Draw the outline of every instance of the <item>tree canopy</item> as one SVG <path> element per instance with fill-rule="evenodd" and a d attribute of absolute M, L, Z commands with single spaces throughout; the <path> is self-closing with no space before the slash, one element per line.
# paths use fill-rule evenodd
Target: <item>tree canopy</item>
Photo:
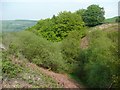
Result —
<path fill-rule="evenodd" d="M 104 16 L 105 12 L 104 13 L 104 8 L 100 7 L 98 6 L 100 5 L 89 5 L 91 6 L 87 7 L 87 10 L 83 13 L 82 18 L 83 16 L 83 21 L 85 22 L 87 26 L 95 26 L 103 23 L 105 18 Z"/>
<path fill-rule="evenodd" d="M 85 33 L 85 31 L 84 26 L 85 26 L 83 21 L 81 17 L 81 16 L 78 15 L 78 14 L 65 11 L 64 12 L 60 12 L 56 17 L 54 14 L 52 18 L 45 19 L 43 20 L 39 20 L 37 24 L 34 26 L 28 29 L 34 32 L 39 35 L 41 35 L 46 38 L 48 39 L 46 40 L 55 41 L 60 41 L 64 39 L 68 34 L 70 32 L 75 30 L 80 32 L 81 36 L 82 37 Z"/>

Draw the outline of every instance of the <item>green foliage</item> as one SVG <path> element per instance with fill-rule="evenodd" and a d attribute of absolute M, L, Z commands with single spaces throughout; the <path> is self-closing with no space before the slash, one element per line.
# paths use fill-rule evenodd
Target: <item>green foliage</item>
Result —
<path fill-rule="evenodd" d="M 6 78 L 6 76 L 11 78 L 17 76 L 19 72 L 20 73 L 22 70 L 23 69 L 19 66 L 13 63 L 12 62 L 8 57 L 9 53 L 8 55 L 8 52 L 3 52 L 2 55 L 2 70 L 3 76 L 5 76 Z"/>
<path fill-rule="evenodd" d="M 65 60 L 67 67 L 65 68 L 69 70 L 66 70 L 70 73 L 74 71 L 75 70 L 77 65 L 77 61 L 76 60 L 79 54 L 80 46 L 81 35 L 80 32 L 76 31 L 73 31 L 70 33 L 69 34 L 62 42 L 61 47 L 61 51 L 63 55 L 63 59 Z"/>
<path fill-rule="evenodd" d="M 118 74 L 120 67 L 119 68 L 120 63 L 118 59 L 118 51 L 117 40 L 116 40 L 118 37 L 114 35 L 117 35 L 117 32 L 110 32 L 112 33 L 97 31 L 95 31 L 89 34 L 90 44 L 90 45 L 88 49 L 84 50 L 81 51 L 81 55 L 79 57 L 80 63 L 80 68 L 81 68 L 79 72 L 80 72 L 82 78 L 89 87 L 94 87 L 105 88 L 114 87 L 118 87 L 120 83 L 118 82 L 120 82 L 118 78 L 119 78 L 119 74 Z M 115 37 L 111 39 L 111 36 L 115 36 Z"/>
<path fill-rule="evenodd" d="M 75 12 L 75 13 L 81 16 L 83 16 L 86 10 L 87 9 L 80 9 Z"/>
<path fill-rule="evenodd" d="M 49 18 L 47 19 L 38 21 L 38 23 L 34 26 L 30 28 L 27 29 L 34 32 L 38 35 L 41 35 L 47 39 L 48 40 L 53 41 L 57 41 L 57 42 L 62 40 L 67 36 L 69 32 L 74 31 L 74 30 L 79 31 L 84 33 L 83 29 L 84 27 L 84 22 L 82 20 L 81 16 L 75 13 L 68 12 L 64 11 L 65 12 L 61 12 L 57 15 L 59 16 L 55 16 L 55 14 L 50 20 Z"/>
<path fill-rule="evenodd" d="M 58 16 L 53 15 L 53 16 L 50 20 L 50 18 L 38 21 L 37 24 L 29 28 L 25 31 L 6 33 L 4 33 L 3 38 L 3 44 L 6 46 L 7 50 L 7 54 L 4 54 L 3 63 L 3 70 L 4 74 L 9 75 L 7 76 L 13 77 L 17 75 L 22 69 L 18 66 L 12 63 L 12 61 L 6 57 L 8 53 L 9 54 L 19 58 L 19 54 L 21 54 L 32 63 L 34 63 L 39 66 L 45 68 L 50 69 L 56 72 L 63 72 L 75 74 L 79 75 L 79 76 L 84 83 L 89 87 L 105 88 L 114 87 L 119 87 L 120 85 L 120 61 L 118 58 L 118 33 L 112 29 L 108 28 L 110 32 L 109 33 L 106 29 L 104 32 L 100 30 L 94 30 L 92 31 L 87 35 L 89 43 L 89 47 L 85 49 L 80 49 L 80 44 L 81 40 L 87 33 L 84 25 L 84 21 L 87 26 L 95 26 L 100 24 L 103 23 L 104 19 L 104 12 L 103 8 L 102 8 L 97 5 L 92 5 L 87 8 L 87 10 L 82 9 L 77 11 L 73 13 L 64 11 L 59 13 Z M 32 82 L 34 81 L 29 81 Z"/>
<path fill-rule="evenodd" d="M 87 26 L 95 26 L 103 23 L 105 18 L 104 17 L 104 9 L 100 7 L 97 5 L 89 5 L 91 6 L 87 7 L 87 9 L 82 16 L 83 20 Z"/>
<path fill-rule="evenodd" d="M 71 31 L 67 37 L 61 42 L 54 42 L 54 43 L 49 41 L 44 38 L 40 37 L 42 36 L 37 36 L 37 35 L 33 33 L 28 31 L 24 31 L 16 33 L 12 33 L 12 35 L 6 34 L 7 36 L 4 37 L 3 40 L 6 47 L 7 45 L 9 49 L 8 50 L 9 53 L 12 54 L 17 57 L 21 54 L 31 62 L 32 62 L 38 65 L 39 66 L 46 68 L 48 68 L 54 71 L 58 72 L 62 72 L 67 71 L 69 74 L 69 72 L 73 72 L 77 65 L 77 63 L 76 58 L 78 57 L 80 44 L 80 41 L 82 34 L 83 36 L 82 32 L 78 32 L 77 30 L 75 31 Z M 7 37 L 7 39 L 10 39 L 10 40 L 6 40 L 6 38 Z M 12 39 L 12 41 L 9 41 L 11 40 Z"/>
<path fill-rule="evenodd" d="M 3 43 L 8 44 L 9 47 L 8 53 L 9 51 L 9 53 L 15 55 L 13 56 L 18 56 L 20 54 L 25 55 L 23 56 L 29 60 L 29 61 L 34 63 L 45 68 L 49 68 L 54 71 L 59 72 L 63 71 L 64 69 L 64 61 L 62 57 L 62 55 L 60 49 L 59 43 L 53 43 L 49 41 L 46 40 L 46 39 L 36 35 L 34 33 L 27 31 L 21 31 L 23 32 L 14 33 L 15 35 L 15 37 L 10 35 L 6 36 L 6 37 L 10 39 L 11 38 L 13 38 L 11 43 L 11 41 L 8 43 L 9 42 L 5 42 Z M 11 37 L 8 37 L 9 36 Z M 5 37 L 4 38 L 5 40 Z"/>

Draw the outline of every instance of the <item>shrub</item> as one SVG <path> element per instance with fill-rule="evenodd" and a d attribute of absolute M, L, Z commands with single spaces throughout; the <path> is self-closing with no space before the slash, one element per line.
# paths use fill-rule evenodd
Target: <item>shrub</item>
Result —
<path fill-rule="evenodd" d="M 68 72 L 73 72 L 75 68 L 77 65 L 77 58 L 79 54 L 80 46 L 81 35 L 80 32 L 77 31 L 73 31 L 70 33 L 69 34 L 62 42 L 61 47 L 61 51 L 63 55 L 63 59 L 64 59 L 67 66 L 66 68 Z"/>
<path fill-rule="evenodd" d="M 21 67 L 17 65 L 12 63 L 12 62 L 8 57 L 8 56 L 7 52 L 3 52 L 2 59 L 2 68 L 3 76 L 7 76 L 12 78 L 13 77 L 17 76 L 19 72 L 20 73 L 22 70 L 22 68 Z"/>
<path fill-rule="evenodd" d="M 9 42 L 9 51 L 10 51 L 9 53 L 17 56 L 19 53 L 25 55 L 23 56 L 29 60 L 29 61 L 34 63 L 45 68 L 49 68 L 54 71 L 61 72 L 64 70 L 64 60 L 63 60 L 59 45 L 59 43 L 53 43 L 47 40 L 46 39 L 36 35 L 34 33 L 27 31 L 21 31 L 23 32 L 14 33 L 16 37 L 15 36 L 13 40 L 10 44 Z"/>
<path fill-rule="evenodd" d="M 120 66 L 120 63 L 118 59 L 117 44 L 115 38 L 115 37 L 111 39 L 110 40 L 110 36 L 113 35 L 113 36 L 116 34 L 111 34 L 107 32 L 98 31 L 94 31 L 88 35 L 90 41 L 90 45 L 88 49 L 84 50 L 81 51 L 79 58 L 80 62 L 79 61 L 80 69 L 80 75 L 81 73 L 83 74 L 79 77 L 83 76 L 82 77 L 83 82 L 87 84 L 89 87 L 104 88 L 114 87 L 118 87 L 120 83 L 119 82 L 120 79 L 116 79 L 119 78 L 119 73 L 118 69 L 120 69 L 119 64 Z M 117 37 L 116 38 L 117 40 Z"/>

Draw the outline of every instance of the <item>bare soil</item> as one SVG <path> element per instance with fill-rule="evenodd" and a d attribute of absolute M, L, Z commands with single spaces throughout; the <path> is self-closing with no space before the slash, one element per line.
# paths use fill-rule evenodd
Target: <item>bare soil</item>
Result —
<path fill-rule="evenodd" d="M 56 73 L 52 71 L 50 71 L 47 69 L 41 68 L 40 66 L 40 68 L 34 64 L 32 63 L 27 64 L 34 69 L 36 68 L 43 72 L 45 74 L 53 78 L 53 79 L 57 81 L 57 83 L 61 85 L 62 87 L 67 88 L 80 88 L 84 87 L 81 85 L 81 86 L 73 80 L 66 75 L 67 74 L 62 74 Z"/>
<path fill-rule="evenodd" d="M 85 38 L 82 38 L 80 46 L 80 48 L 84 49 L 88 48 L 89 42 L 87 37 L 83 37 Z"/>
<path fill-rule="evenodd" d="M 13 58 L 12 61 L 12 62 L 16 64 L 20 64 L 24 63 L 25 66 L 26 64 L 26 67 L 31 69 L 31 71 L 41 72 L 46 75 L 54 79 L 57 83 L 59 85 L 64 88 L 84 88 L 82 87 L 84 86 L 80 85 L 72 79 L 69 77 L 67 76 L 69 75 L 64 74 L 56 73 L 52 71 L 50 71 L 47 69 L 41 68 L 43 67 L 39 67 L 35 64 L 29 62 L 25 62 L 25 63 L 21 60 L 17 60 L 15 57 L 11 57 Z M 2 87 L 5 88 L 14 88 L 18 87 L 23 88 L 32 88 L 33 87 L 32 84 L 30 84 L 27 82 L 19 78 L 17 79 L 18 78 L 14 78 L 12 79 L 4 80 L 2 83 Z"/>

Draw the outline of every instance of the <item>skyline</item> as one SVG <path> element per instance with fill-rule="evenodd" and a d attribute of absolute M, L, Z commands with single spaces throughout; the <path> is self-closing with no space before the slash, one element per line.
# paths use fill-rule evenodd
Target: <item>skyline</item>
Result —
<path fill-rule="evenodd" d="M 85 1 L 81 0 L 77 0 L 75 1 L 71 0 L 67 1 L 69 0 L 63 1 L 64 0 L 58 1 L 53 0 L 49 1 L 45 0 L 44 1 L 40 0 L 29 0 L 29 3 L 28 0 L 2 0 L 0 4 L 2 7 L 2 19 L 5 20 L 14 20 L 18 19 L 33 20 L 38 20 L 47 18 L 51 18 L 53 15 L 57 15 L 59 12 L 64 11 L 68 11 L 75 12 L 77 10 L 81 9 L 85 9 L 89 6 L 93 4 L 96 4 L 100 6 L 100 7 L 104 7 L 105 12 L 105 16 L 106 18 L 110 18 L 113 17 L 118 16 L 118 1 L 120 0 L 113 0 L 115 1 L 109 0 L 110 1 L 106 0 L 107 1 L 101 0 L 101 2 L 96 0 L 89 0 Z"/>

